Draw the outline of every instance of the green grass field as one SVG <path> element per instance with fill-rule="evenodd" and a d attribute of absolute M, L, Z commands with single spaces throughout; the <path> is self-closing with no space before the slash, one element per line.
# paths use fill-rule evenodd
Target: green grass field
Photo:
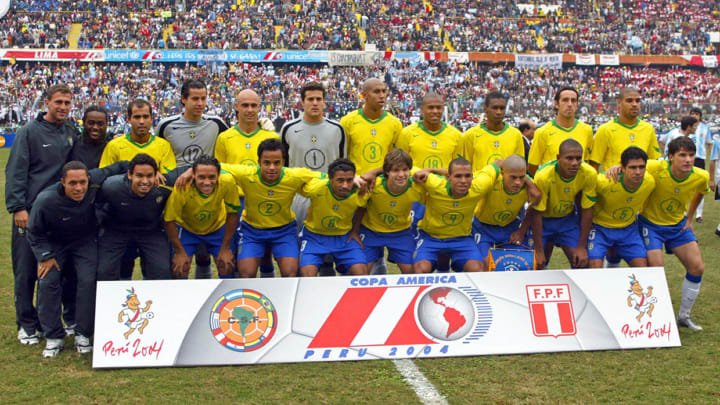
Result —
<path fill-rule="evenodd" d="M 92 371 L 90 356 L 82 356 L 73 351 L 71 338 L 66 339 L 66 351 L 53 360 L 41 358 L 42 346 L 22 346 L 17 342 L 14 318 L 12 270 L 10 256 L 11 215 L 4 215 L 0 221 L 0 303 L 5 310 L 0 313 L 0 371 L 3 385 L 0 391 L 0 403 L 183 403 L 187 402 L 256 403 L 418 403 L 418 399 L 390 361 L 266 365 L 252 366 L 112 370 Z M 708 200 L 704 224 L 695 225 L 706 266 L 706 272 L 700 296 L 693 312 L 695 319 L 706 328 L 701 333 L 680 329 L 683 347 L 670 349 L 513 355 L 416 360 L 416 364 L 450 403 L 591 403 L 595 402 L 690 403 L 720 403 L 720 298 L 718 269 L 720 240 L 713 232 L 719 220 L 720 203 Z M 667 256 L 666 268 L 672 297 L 677 310 L 684 271 L 675 257 Z M 557 250 L 551 268 L 566 268 L 567 263 Z M 0 165 L 4 168 L 8 155 L 8 149 L 0 149 Z M 1 177 L 4 191 L 4 170 Z"/>

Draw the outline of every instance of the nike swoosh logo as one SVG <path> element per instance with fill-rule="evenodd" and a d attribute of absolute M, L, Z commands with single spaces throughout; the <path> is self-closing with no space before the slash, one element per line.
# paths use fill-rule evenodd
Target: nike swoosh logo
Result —
<path fill-rule="evenodd" d="M 63 216 L 62 221 L 67 221 L 71 219 L 73 217 L 64 217 Z"/>
<path fill-rule="evenodd" d="M 127 148 L 123 146 L 117 148 L 121 150 Z"/>
<path fill-rule="evenodd" d="M 171 129 L 176 130 L 180 128 L 181 127 L 171 127 Z"/>
<path fill-rule="evenodd" d="M 295 133 L 301 132 L 303 130 L 297 129 L 295 129 L 294 132 Z"/>
<path fill-rule="evenodd" d="M 46 148 L 50 146 L 52 145 L 50 144 L 44 144 L 42 145 L 45 149 Z"/>

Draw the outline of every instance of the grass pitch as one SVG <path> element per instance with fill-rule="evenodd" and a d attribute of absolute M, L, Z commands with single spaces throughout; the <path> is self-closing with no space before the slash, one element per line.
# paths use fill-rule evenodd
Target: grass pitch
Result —
<path fill-rule="evenodd" d="M 14 318 L 12 270 L 10 256 L 11 216 L 5 215 L 0 220 L 0 304 L 5 310 L 0 313 L 0 372 L 4 384 L 0 392 L 0 403 L 181 403 L 185 402 L 284 403 L 413 403 L 420 402 L 390 361 L 371 361 L 219 367 L 138 369 L 92 371 L 90 356 L 81 356 L 72 350 L 72 338 L 66 338 L 66 351 L 54 359 L 42 359 L 41 353 L 44 342 L 36 346 L 22 346 L 17 342 Z M 693 311 L 694 318 L 706 329 L 699 333 L 680 328 L 681 348 L 472 357 L 415 360 L 416 364 L 441 393 L 452 403 L 540 403 L 641 401 L 645 403 L 720 403 L 720 364 L 720 297 L 718 272 L 720 240 L 713 232 L 720 219 L 720 204 L 708 199 L 706 203 L 705 223 L 695 225 L 706 267 L 701 293 Z M 666 273 L 676 311 L 680 298 L 680 287 L 685 273 L 677 259 L 666 255 Z M 561 252 L 556 250 L 550 268 L 568 268 Z M 5 167 L 9 150 L 0 148 L 0 166 Z M 0 177 L 4 189 L 4 170 Z"/>

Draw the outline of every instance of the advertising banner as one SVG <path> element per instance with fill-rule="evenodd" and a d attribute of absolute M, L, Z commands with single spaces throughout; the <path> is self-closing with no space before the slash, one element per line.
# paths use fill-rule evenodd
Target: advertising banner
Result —
<path fill-rule="evenodd" d="M 93 368 L 217 365 L 417 358 L 680 346 L 680 341 L 663 268 L 625 268 L 618 269 L 560 270 L 469 274 L 465 273 L 316 278 L 98 282 L 95 330 Z"/>
<path fill-rule="evenodd" d="M 252 63 L 293 62 L 328 63 L 328 51 L 256 51 L 252 50 L 238 51 L 212 50 L 105 50 L 105 60 L 111 62 L 141 62 L 146 61 L 169 62 L 237 62 Z"/>
<path fill-rule="evenodd" d="M 599 55 L 599 64 L 602 65 L 615 66 L 619 66 L 620 62 L 620 60 L 619 55 Z"/>
<path fill-rule="evenodd" d="M 469 54 L 466 52 L 449 52 L 448 55 L 448 60 L 452 62 L 461 63 L 468 63 L 469 61 Z"/>
<path fill-rule="evenodd" d="M 541 68 L 552 69 L 562 69 L 562 54 L 515 54 L 515 63 L 516 67 L 520 68 L 537 69 Z"/>
<path fill-rule="evenodd" d="M 595 55 L 583 55 L 577 54 L 576 57 L 576 65 L 591 66 L 595 65 L 596 64 L 596 60 Z"/>
<path fill-rule="evenodd" d="M 329 57 L 329 66 L 369 66 L 373 64 L 377 52 L 371 51 L 366 52 L 362 51 L 329 51 L 328 55 Z"/>
<path fill-rule="evenodd" d="M 22 61 L 70 61 L 78 60 L 86 62 L 93 61 L 101 62 L 105 60 L 105 50 L 69 50 L 47 49 L 0 49 L 0 59 L 4 60 L 8 60 L 12 59 Z"/>

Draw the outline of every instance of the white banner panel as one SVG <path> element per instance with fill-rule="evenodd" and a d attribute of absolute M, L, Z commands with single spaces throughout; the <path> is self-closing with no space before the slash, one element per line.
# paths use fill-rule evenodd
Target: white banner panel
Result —
<path fill-rule="evenodd" d="M 562 69 L 562 54 L 515 54 L 515 63 L 516 67 L 521 68 L 540 69 L 538 68 L 558 69 Z"/>
<path fill-rule="evenodd" d="M 450 62 L 463 63 L 468 63 L 469 61 L 469 54 L 466 52 L 448 52 L 448 59 Z"/>
<path fill-rule="evenodd" d="M 93 368 L 215 365 L 415 358 L 680 346 L 680 341 L 663 268 L 615 269 L 475 273 L 318 278 L 98 282 Z"/>
<path fill-rule="evenodd" d="M 576 65 L 591 66 L 595 65 L 596 63 L 596 59 L 595 55 L 583 55 L 577 54 L 576 57 Z"/>
<path fill-rule="evenodd" d="M 718 57 L 713 55 L 704 55 L 706 56 L 702 56 L 703 64 L 704 67 L 709 68 L 717 68 L 718 66 Z"/>
<path fill-rule="evenodd" d="M 329 58 L 328 62 L 330 66 L 368 66 L 373 64 L 374 57 L 376 52 L 354 51 L 329 51 L 328 54 Z"/>
<path fill-rule="evenodd" d="M 619 55 L 599 55 L 599 65 L 619 66 Z"/>

